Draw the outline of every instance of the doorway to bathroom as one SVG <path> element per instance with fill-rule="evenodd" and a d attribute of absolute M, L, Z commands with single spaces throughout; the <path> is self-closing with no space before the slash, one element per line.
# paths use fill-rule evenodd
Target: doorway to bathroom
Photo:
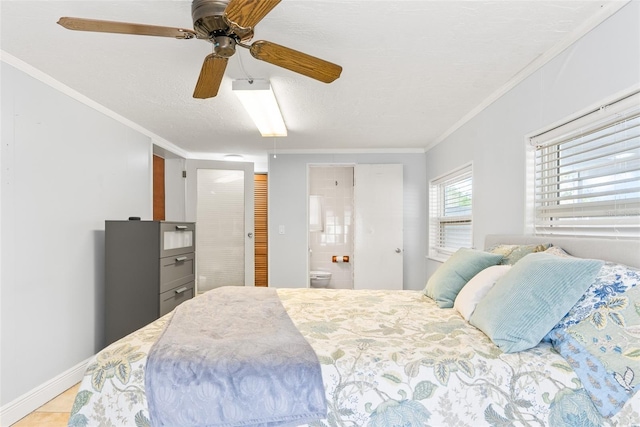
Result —
<path fill-rule="evenodd" d="M 371 164 L 329 165 L 308 165 L 308 209 L 309 285 L 313 287 L 326 287 L 340 289 L 403 289 L 403 166 L 399 164 Z"/>
<path fill-rule="evenodd" d="M 329 287 L 337 289 L 353 289 L 353 263 L 354 233 L 354 165 L 310 165 L 308 174 L 309 178 L 309 259 L 310 277 L 313 281 L 314 287 Z"/>

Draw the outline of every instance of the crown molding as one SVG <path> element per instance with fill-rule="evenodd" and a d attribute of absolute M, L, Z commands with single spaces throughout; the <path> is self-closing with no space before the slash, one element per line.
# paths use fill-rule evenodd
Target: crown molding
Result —
<path fill-rule="evenodd" d="M 274 154 L 278 155 L 279 154 L 422 154 L 427 151 L 423 148 L 377 148 L 347 149 L 329 148 L 331 149 L 283 149 L 267 150 L 268 155 Z"/>
<path fill-rule="evenodd" d="M 0 61 L 4 62 L 25 73 L 33 78 L 91 108 L 144 135 L 150 138 L 152 143 L 161 147 L 181 157 L 185 158 L 189 157 L 189 153 L 176 145 L 155 134 L 147 129 L 102 105 L 84 95 L 16 57 L 0 49 Z"/>

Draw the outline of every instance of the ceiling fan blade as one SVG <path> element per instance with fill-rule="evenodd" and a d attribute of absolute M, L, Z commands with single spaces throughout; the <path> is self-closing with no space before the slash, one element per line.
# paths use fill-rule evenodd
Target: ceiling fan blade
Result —
<path fill-rule="evenodd" d="M 231 0 L 225 10 L 225 18 L 233 25 L 245 28 L 252 28 L 266 16 L 281 0 Z"/>
<path fill-rule="evenodd" d="M 188 39 L 195 38 L 196 34 L 193 30 L 178 28 L 139 24 L 111 21 L 106 21 L 90 19 L 67 17 L 61 17 L 58 22 L 62 27 L 72 30 L 126 34 L 171 37 L 181 39 Z"/>
<path fill-rule="evenodd" d="M 257 41 L 251 45 L 250 50 L 252 56 L 256 58 L 290 70 L 325 83 L 331 83 L 339 77 L 343 67 L 332 63 L 286 47 L 267 41 Z"/>
<path fill-rule="evenodd" d="M 229 58 L 216 56 L 214 54 L 210 54 L 205 58 L 193 95 L 194 98 L 204 99 L 214 97 L 217 95 Z"/>

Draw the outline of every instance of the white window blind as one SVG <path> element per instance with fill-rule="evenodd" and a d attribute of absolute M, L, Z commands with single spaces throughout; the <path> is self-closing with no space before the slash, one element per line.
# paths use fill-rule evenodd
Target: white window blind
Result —
<path fill-rule="evenodd" d="M 535 202 L 534 223 L 535 233 L 539 235 L 560 235 L 625 238 L 640 238 L 640 95 L 637 93 L 622 100 L 607 106 L 532 138 L 531 142 L 535 149 L 535 171 L 534 186 Z"/>
<path fill-rule="evenodd" d="M 429 256 L 436 259 L 444 260 L 459 248 L 472 246 L 472 165 L 470 164 L 461 168 L 435 179 L 430 182 L 430 241 Z"/>

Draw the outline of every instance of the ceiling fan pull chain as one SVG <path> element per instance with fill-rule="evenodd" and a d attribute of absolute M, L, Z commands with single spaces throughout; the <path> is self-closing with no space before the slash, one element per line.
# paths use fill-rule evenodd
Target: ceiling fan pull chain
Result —
<path fill-rule="evenodd" d="M 239 53 L 237 54 L 240 67 L 242 72 L 250 82 L 250 83 L 253 81 L 253 77 L 248 74 L 245 69 L 244 66 L 242 59 L 242 55 Z M 238 44 L 242 46 L 239 42 Z"/>

